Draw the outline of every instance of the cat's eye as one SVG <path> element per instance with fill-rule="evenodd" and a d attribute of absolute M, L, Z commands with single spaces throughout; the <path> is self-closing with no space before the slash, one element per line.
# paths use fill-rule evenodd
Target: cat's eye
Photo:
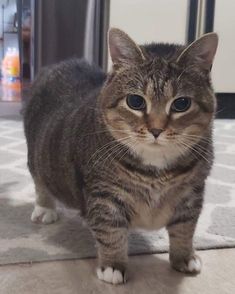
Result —
<path fill-rule="evenodd" d="M 145 100 L 142 96 L 138 95 L 128 95 L 126 99 L 127 104 L 131 109 L 136 110 L 142 110 L 146 108 L 146 104 Z"/>
<path fill-rule="evenodd" d="M 176 112 L 184 112 L 188 110 L 190 108 L 191 104 L 191 99 L 188 97 L 180 97 L 173 101 L 173 103 L 171 105 L 171 111 Z"/>

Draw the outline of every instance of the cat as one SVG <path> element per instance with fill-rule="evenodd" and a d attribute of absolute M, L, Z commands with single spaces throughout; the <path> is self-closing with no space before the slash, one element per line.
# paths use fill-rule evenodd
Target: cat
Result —
<path fill-rule="evenodd" d="M 216 107 L 216 100 L 211 84 L 210 71 L 217 48 L 218 38 L 216 33 L 206 34 L 188 46 L 169 44 L 150 44 L 138 46 L 126 33 L 113 27 L 109 32 L 109 48 L 113 65 L 111 72 L 107 74 L 83 60 L 72 59 L 44 69 L 38 76 L 32 88 L 32 94 L 24 115 L 24 126 L 28 149 L 28 166 L 34 182 L 37 197 L 35 207 L 31 217 L 32 221 L 48 224 L 56 221 L 58 217 L 55 205 L 55 198 L 68 206 L 79 210 L 96 240 L 99 264 L 97 271 L 98 278 L 108 283 L 117 284 L 127 282 L 128 244 L 127 239 L 129 228 L 144 228 L 155 231 L 165 226 L 169 234 L 170 250 L 170 262 L 173 268 L 179 271 L 189 273 L 199 273 L 201 269 L 201 260 L 195 253 L 193 246 L 193 237 L 198 218 L 202 208 L 205 183 L 213 162 L 213 153 L 212 130 Z"/>

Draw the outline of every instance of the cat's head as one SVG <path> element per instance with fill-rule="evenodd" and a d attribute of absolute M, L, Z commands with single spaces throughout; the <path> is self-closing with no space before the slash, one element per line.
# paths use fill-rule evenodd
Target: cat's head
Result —
<path fill-rule="evenodd" d="M 174 54 L 161 56 L 150 54 L 145 46 L 138 46 L 129 36 L 119 29 L 110 29 L 109 34 L 109 44 L 110 52 L 113 63 L 113 68 L 103 88 L 101 98 L 101 105 L 105 122 L 113 137 L 126 145 L 146 163 L 156 165 L 160 168 L 163 168 L 175 160 L 202 138 L 206 137 L 210 130 L 216 107 L 216 101 L 210 81 L 210 71 L 215 53 L 217 48 L 218 38 L 215 33 L 206 34 L 187 47 L 181 46 L 176 47 Z"/>

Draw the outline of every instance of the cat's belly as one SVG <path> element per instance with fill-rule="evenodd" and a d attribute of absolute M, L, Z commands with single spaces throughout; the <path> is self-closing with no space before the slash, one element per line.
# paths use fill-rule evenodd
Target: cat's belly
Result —
<path fill-rule="evenodd" d="M 142 228 L 152 230 L 156 230 L 161 229 L 161 228 L 166 226 L 170 219 L 172 215 L 172 210 L 168 204 L 160 205 L 158 201 L 157 201 L 151 206 L 153 207 L 146 206 L 139 204 L 136 211 L 137 211 L 136 215 L 133 218 L 131 222 L 131 226 L 134 228 Z"/>

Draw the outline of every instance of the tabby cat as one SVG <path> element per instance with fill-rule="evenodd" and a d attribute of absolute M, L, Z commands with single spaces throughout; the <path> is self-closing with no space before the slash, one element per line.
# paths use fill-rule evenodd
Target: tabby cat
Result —
<path fill-rule="evenodd" d="M 206 34 L 188 46 L 155 43 L 139 46 L 123 31 L 114 28 L 109 31 L 109 45 L 113 66 L 111 72 L 107 75 L 98 68 L 90 65 L 84 60 L 72 59 L 44 69 L 37 78 L 32 89 L 32 96 L 25 111 L 24 122 L 28 148 L 28 166 L 34 181 L 37 196 L 32 221 L 48 224 L 58 220 L 54 197 L 68 206 L 79 210 L 95 238 L 97 245 L 99 264 L 97 271 L 98 278 L 106 282 L 117 284 L 125 282 L 128 257 L 128 230 L 135 227 L 157 230 L 165 226 L 169 234 L 170 248 L 170 261 L 173 268 L 185 273 L 199 273 L 201 269 L 201 261 L 194 251 L 192 242 L 196 224 L 202 208 L 205 183 L 213 162 L 212 130 L 216 106 L 216 102 L 210 79 L 210 71 L 219 40 L 215 33 Z"/>

